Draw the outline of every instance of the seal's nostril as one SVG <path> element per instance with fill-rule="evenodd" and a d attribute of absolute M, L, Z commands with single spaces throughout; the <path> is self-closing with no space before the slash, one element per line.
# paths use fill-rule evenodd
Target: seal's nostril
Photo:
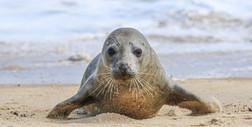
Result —
<path fill-rule="evenodd" d="M 126 76 L 126 70 L 125 70 L 121 72 L 122 76 Z"/>
<path fill-rule="evenodd" d="M 119 68 L 120 71 L 122 76 L 126 76 L 128 67 L 127 66 L 126 64 L 121 64 L 121 66 Z"/>

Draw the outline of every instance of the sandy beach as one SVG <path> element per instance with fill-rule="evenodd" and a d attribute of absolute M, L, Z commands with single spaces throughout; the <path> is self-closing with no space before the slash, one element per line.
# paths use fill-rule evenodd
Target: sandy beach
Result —
<path fill-rule="evenodd" d="M 214 96 L 220 100 L 223 107 L 223 111 L 224 112 L 198 116 L 194 116 L 190 115 L 190 111 L 185 109 L 179 108 L 175 106 L 164 106 L 159 112 L 156 117 L 149 119 L 135 120 L 122 115 L 110 113 L 103 114 L 93 117 L 86 117 L 77 113 L 77 111 L 73 112 L 69 117 L 69 119 L 61 120 L 57 120 L 47 119 L 46 116 L 51 109 L 59 102 L 73 95 L 78 90 L 79 86 L 75 84 L 71 85 L 14 85 L 0 85 L 0 127 L 11 127 L 24 126 L 28 127 L 41 126 L 52 126 L 56 127 L 67 126 L 92 126 L 96 127 L 101 126 L 159 126 L 163 127 L 166 126 L 243 126 L 252 126 L 252 93 L 251 95 L 252 87 L 252 79 L 248 78 L 249 79 L 197 79 L 181 81 L 176 81 L 188 89 L 201 96 L 204 97 Z"/>

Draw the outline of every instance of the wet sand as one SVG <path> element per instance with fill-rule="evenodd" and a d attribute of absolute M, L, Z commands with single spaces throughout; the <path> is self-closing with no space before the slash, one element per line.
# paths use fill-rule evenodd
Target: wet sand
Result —
<path fill-rule="evenodd" d="M 27 126 L 25 127 L 44 126 L 52 126 L 56 127 L 67 126 L 92 126 L 96 127 L 101 126 L 174 126 L 212 126 L 216 125 L 225 126 L 252 126 L 252 93 L 251 95 L 252 87 L 252 79 L 233 79 L 197 79 L 181 81 L 176 81 L 188 89 L 202 97 L 213 96 L 217 98 L 221 101 L 223 108 L 223 112 L 219 113 L 197 116 L 191 116 L 189 110 L 184 109 L 173 106 L 164 106 L 157 115 L 155 118 L 140 120 L 135 120 L 122 115 L 110 113 L 103 114 L 93 117 L 86 118 L 86 117 L 79 115 L 75 112 L 71 114 L 69 119 L 65 120 L 54 120 L 45 118 L 49 111 L 59 102 L 75 94 L 79 87 L 79 85 L 15 85 L 0 85 L 0 126 L 6 127 Z"/>

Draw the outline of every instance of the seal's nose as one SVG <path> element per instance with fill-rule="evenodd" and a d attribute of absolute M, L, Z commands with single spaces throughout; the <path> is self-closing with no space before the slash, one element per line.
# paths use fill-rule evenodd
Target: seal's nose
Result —
<path fill-rule="evenodd" d="M 119 67 L 120 72 L 122 76 L 126 76 L 127 74 L 127 73 L 129 66 L 126 64 L 121 64 Z"/>

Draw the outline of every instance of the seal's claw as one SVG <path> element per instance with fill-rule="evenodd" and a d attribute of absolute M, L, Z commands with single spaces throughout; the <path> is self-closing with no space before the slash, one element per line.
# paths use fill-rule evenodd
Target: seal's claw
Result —
<path fill-rule="evenodd" d="M 50 110 L 50 112 L 47 116 L 47 118 L 54 119 L 63 119 L 67 117 L 71 112 L 69 112 L 62 110 L 53 109 L 51 112 Z"/>
<path fill-rule="evenodd" d="M 186 101 L 179 104 L 177 105 L 182 108 L 186 108 L 192 111 L 192 114 L 196 114 L 198 115 L 211 113 L 215 113 L 220 112 L 222 111 L 222 107 L 220 103 L 217 99 L 213 98 L 214 99 L 208 102 L 204 102 L 192 101 Z"/>
<path fill-rule="evenodd" d="M 67 118 L 70 114 L 77 106 L 73 104 L 65 105 L 59 104 L 55 106 L 50 112 L 47 116 L 47 118 L 54 119 L 62 119 Z"/>
<path fill-rule="evenodd" d="M 63 112 L 51 111 L 47 116 L 47 118 L 54 119 L 62 119 L 66 118 L 69 114 L 67 112 Z"/>
<path fill-rule="evenodd" d="M 211 97 L 211 99 L 209 101 L 205 102 L 205 104 L 211 112 L 211 113 L 220 112 L 218 113 L 222 112 L 222 108 L 221 104 L 219 100 L 213 97 Z"/>

